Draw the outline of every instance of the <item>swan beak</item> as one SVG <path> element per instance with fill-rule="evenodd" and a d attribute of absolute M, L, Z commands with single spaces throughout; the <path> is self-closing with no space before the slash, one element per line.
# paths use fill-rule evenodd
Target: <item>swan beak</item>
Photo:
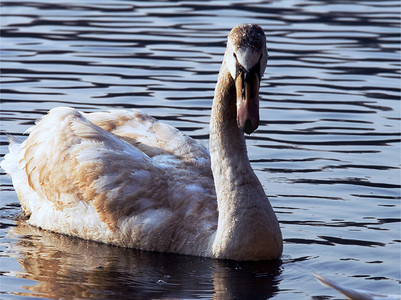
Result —
<path fill-rule="evenodd" d="M 258 128 L 259 124 L 259 87 L 260 83 L 259 76 L 252 70 L 249 72 L 243 71 L 239 73 L 235 81 L 236 90 L 237 106 L 237 121 L 238 127 L 242 130 L 247 134 L 251 134 L 253 132 Z"/>

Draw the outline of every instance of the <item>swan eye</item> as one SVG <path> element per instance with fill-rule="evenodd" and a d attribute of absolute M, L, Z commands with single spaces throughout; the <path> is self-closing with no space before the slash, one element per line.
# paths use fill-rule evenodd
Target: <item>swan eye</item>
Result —
<path fill-rule="evenodd" d="M 237 78 L 239 73 L 239 69 L 238 66 L 240 66 L 239 61 L 238 63 L 237 53 L 236 55 L 234 51 L 233 53 L 233 57 L 235 58 L 235 78 Z"/>
<path fill-rule="evenodd" d="M 242 65 L 239 62 L 237 56 L 235 52 L 233 52 L 233 57 L 234 57 L 236 62 L 235 66 L 236 66 L 235 78 L 237 78 L 240 73 L 243 69 Z"/>
<path fill-rule="evenodd" d="M 257 64 L 254 65 L 250 71 L 253 73 L 257 74 L 259 76 L 259 80 L 262 76 L 261 71 L 261 63 L 263 56 L 263 52 L 260 56 L 260 57 Z"/>

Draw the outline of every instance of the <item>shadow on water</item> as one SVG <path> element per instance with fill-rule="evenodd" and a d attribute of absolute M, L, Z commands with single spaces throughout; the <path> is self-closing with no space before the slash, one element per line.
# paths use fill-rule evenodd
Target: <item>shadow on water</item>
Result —
<path fill-rule="evenodd" d="M 111 246 L 52 233 L 32 227 L 21 221 L 19 225 L 11 230 L 11 235 L 19 236 L 13 250 L 18 251 L 17 258 L 20 265 L 26 272 L 15 273 L 17 277 L 31 280 L 38 283 L 28 286 L 22 286 L 27 292 L 15 292 L 20 296 L 34 296 L 58 299 L 63 298 L 114 298 L 141 299 L 164 298 L 202 298 L 207 297 L 213 299 L 268 299 L 276 294 L 278 290 L 281 261 L 263 262 L 244 262 L 224 261 L 188 256 L 142 251 Z"/>

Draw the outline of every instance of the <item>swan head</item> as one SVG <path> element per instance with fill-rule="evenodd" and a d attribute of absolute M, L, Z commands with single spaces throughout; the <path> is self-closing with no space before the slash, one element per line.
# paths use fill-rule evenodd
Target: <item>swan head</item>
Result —
<path fill-rule="evenodd" d="M 227 47 L 225 57 L 228 69 L 235 82 L 236 93 L 237 121 L 238 127 L 248 134 L 256 130 L 259 124 L 259 92 L 260 82 L 266 67 L 268 56 L 266 45 L 266 37 L 261 27 L 255 24 L 245 24 L 234 27 L 228 36 Z"/>

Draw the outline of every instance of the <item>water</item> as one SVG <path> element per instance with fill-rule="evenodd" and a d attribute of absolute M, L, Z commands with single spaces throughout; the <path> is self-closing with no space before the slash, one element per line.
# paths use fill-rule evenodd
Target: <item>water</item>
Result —
<path fill-rule="evenodd" d="M 1 238 L 1 298 L 20 299 L 28 297 L 57 298 L 121 298 L 140 299 L 159 298 L 210 299 L 339 299 L 339 294 L 316 283 L 311 272 L 316 272 L 353 287 L 385 293 L 400 293 L 400 13 L 399 1 L 290 1 L 165 1 L 157 2 L 94 0 L 59 2 L 50 1 L 2 1 L 2 79 L 1 131 L 23 138 L 24 131 L 50 109 L 59 106 L 72 106 L 86 112 L 120 108 L 138 108 L 178 128 L 207 146 L 209 117 L 214 87 L 225 47 L 225 38 L 231 28 L 240 23 L 259 23 L 268 35 L 269 63 L 261 88 L 261 127 L 248 140 L 249 157 L 279 218 L 285 241 L 283 258 L 277 262 L 240 263 L 118 248 L 45 232 L 28 226 L 18 218 L 21 210 L 10 180 L 5 174 L 1 174 L 0 234 Z M 1 135 L 1 155 L 7 152 L 7 137 Z"/>

